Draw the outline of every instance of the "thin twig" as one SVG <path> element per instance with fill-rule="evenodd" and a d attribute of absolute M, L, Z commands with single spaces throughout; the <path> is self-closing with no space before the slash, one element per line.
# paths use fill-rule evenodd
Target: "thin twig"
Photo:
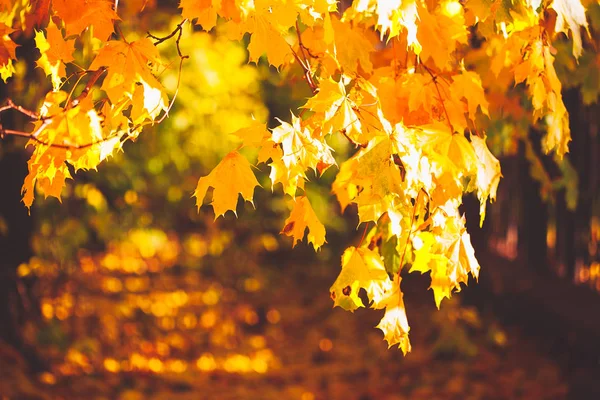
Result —
<path fill-rule="evenodd" d="M 445 114 L 446 119 L 452 134 L 456 133 L 455 132 L 451 122 L 450 119 L 448 112 L 445 106 L 444 101 L 441 94 L 437 80 L 437 76 L 433 74 L 433 73 L 430 68 L 428 68 L 425 64 L 421 63 L 420 64 L 428 73 L 432 79 L 438 94 L 438 99 L 440 103 Z"/>
<path fill-rule="evenodd" d="M 3 129 L 0 125 L 0 138 L 4 138 L 6 136 L 15 136 L 27 138 L 36 142 L 43 146 L 62 149 L 67 150 L 79 150 L 87 148 L 120 137 L 120 135 L 114 135 L 106 137 L 96 141 L 80 145 L 76 144 L 65 144 L 49 143 L 45 141 L 38 138 L 35 133 L 31 133 L 20 131 L 13 130 L 9 129 Z"/>
<path fill-rule="evenodd" d="M 304 77 L 314 95 L 318 92 L 318 87 L 313 80 L 309 69 L 308 68 L 300 58 L 290 44 L 290 48 L 295 58 L 301 66 L 304 72 Z"/>
<path fill-rule="evenodd" d="M 308 63 L 308 57 L 305 55 L 308 54 L 311 58 L 318 59 L 319 57 L 311 53 L 310 49 L 303 44 L 302 39 L 300 33 L 298 22 L 296 20 L 296 30 L 298 38 L 299 46 L 307 63 Z"/>
<path fill-rule="evenodd" d="M 168 115 L 178 95 L 181 79 L 182 73 L 182 69 L 184 60 L 189 58 L 189 55 L 183 55 L 180 48 L 180 42 L 182 35 L 183 30 L 183 26 L 189 19 L 185 19 L 180 23 L 179 23 L 173 32 L 163 38 L 159 38 L 149 33 L 148 32 L 148 37 L 156 40 L 154 44 L 157 45 L 172 37 L 177 33 L 177 37 L 175 41 L 178 54 L 180 58 L 177 81 L 176 89 L 172 99 L 170 103 L 162 117 L 155 121 L 151 122 L 152 124 L 156 123 L 160 124 Z M 145 125 L 150 123 L 142 124 L 139 127 L 143 127 Z M 138 127 L 134 127 L 134 130 L 138 128 Z"/>
<path fill-rule="evenodd" d="M 178 95 L 180 84 L 181 79 L 183 62 L 189 56 L 185 56 L 180 58 L 180 62 L 178 74 L 178 78 L 175 92 L 168 107 L 167 108 L 164 115 L 156 121 L 154 122 L 160 124 L 168 115 Z"/>
<path fill-rule="evenodd" d="M 295 27 L 298 39 L 299 45 L 300 50 L 305 61 L 302 61 L 298 55 L 290 45 L 290 47 L 294 56 L 304 70 L 304 75 L 306 80 L 314 94 L 318 93 L 318 86 L 315 82 L 311 71 L 310 64 L 307 57 L 304 49 L 305 49 L 302 43 L 300 31 L 299 26 L 297 20 Z"/>
<path fill-rule="evenodd" d="M 154 43 L 155 46 L 160 44 L 173 37 L 177 34 L 177 37 L 175 41 L 178 54 L 182 60 L 190 57 L 182 54 L 180 46 L 180 41 L 182 36 L 183 30 L 183 25 L 189 20 L 186 18 L 178 24 L 172 32 L 167 35 L 163 37 L 158 37 L 154 35 L 147 31 L 147 37 L 155 40 Z"/>
<path fill-rule="evenodd" d="M 4 106 L 0 107 L 0 113 L 6 111 L 10 109 L 13 109 L 20 112 L 25 115 L 34 120 L 39 120 L 40 118 L 39 114 L 36 113 L 30 110 L 28 110 L 21 106 L 14 104 L 14 103 L 11 99 L 7 99 L 6 103 L 8 103 Z"/>
<path fill-rule="evenodd" d="M 306 55 L 305 48 L 303 44 L 299 27 L 298 21 L 296 21 L 295 27 L 298 39 L 299 46 L 300 50 L 301 51 L 307 66 L 310 67 L 307 56 Z"/>
<path fill-rule="evenodd" d="M 153 35 L 149 32 L 147 32 L 147 37 L 148 37 L 155 40 L 154 45 L 157 45 L 162 43 L 171 38 L 176 34 L 182 30 L 182 26 L 188 21 L 188 19 L 184 19 L 183 21 L 179 23 L 173 31 L 167 35 L 163 37 L 158 37 L 154 35 Z"/>

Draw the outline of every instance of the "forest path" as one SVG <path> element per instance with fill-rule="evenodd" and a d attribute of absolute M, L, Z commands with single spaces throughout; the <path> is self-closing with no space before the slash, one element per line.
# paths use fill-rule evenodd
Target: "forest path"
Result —
<path fill-rule="evenodd" d="M 315 259 L 302 263 L 279 265 L 274 261 L 253 261 L 233 250 L 212 266 L 199 269 L 175 268 L 136 277 L 144 280 L 143 285 L 122 272 L 83 273 L 73 277 L 77 304 L 88 312 L 74 312 L 62 321 L 54 319 L 36 335 L 46 344 L 43 351 L 53 365 L 52 373 L 39 376 L 30 382 L 14 354 L 0 353 L 0 367 L 5 372 L 0 379 L 0 398 L 14 399 L 183 400 L 211 399 L 386 400 L 419 399 L 559 399 L 567 397 L 567 384 L 557 363 L 543 354 L 534 340 L 519 333 L 517 329 L 504 327 L 491 315 L 482 315 L 472 307 L 461 306 L 459 294 L 443 302 L 441 311 L 436 310 L 426 277 L 408 275 L 402 283 L 411 330 L 412 352 L 405 356 L 396 348 L 388 349 L 380 330 L 374 328 L 384 311 L 360 309 L 353 313 L 333 308 L 327 291 L 339 271 L 330 264 L 321 264 Z M 116 278 L 121 282 L 120 290 L 107 293 L 101 289 Z M 291 253 L 276 259 L 303 260 L 303 256 Z"/>

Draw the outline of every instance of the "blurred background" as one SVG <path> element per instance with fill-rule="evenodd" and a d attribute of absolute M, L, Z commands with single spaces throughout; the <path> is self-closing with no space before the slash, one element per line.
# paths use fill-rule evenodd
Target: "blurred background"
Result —
<path fill-rule="evenodd" d="M 566 162 L 558 164 L 541 155 L 538 132 L 528 132 L 529 141 L 512 134 L 517 121 L 499 120 L 487 129 L 491 149 L 501 158 L 503 175 L 496 203 L 490 206 L 484 228 L 477 227 L 479 205 L 474 197 L 464 198 L 469 230 L 482 266 L 481 277 L 436 310 L 427 277 L 406 274 L 403 283 L 413 351 L 405 358 L 397 348 L 388 350 L 377 325 L 378 313 L 359 310 L 353 314 L 332 307 L 328 289 L 339 272 L 339 258 L 346 245 L 360 242 L 356 213 L 350 206 L 343 215 L 328 189 L 337 172 L 332 168 L 306 186 L 316 213 L 326 226 L 328 245 L 316 254 L 304 242 L 292 250 L 291 239 L 278 235 L 290 209 L 283 195 L 271 192 L 267 169 L 261 164 L 256 172 L 263 189 L 256 189 L 254 204 L 238 204 L 238 220 L 230 212 L 215 222 L 211 207 L 197 209 L 191 196 L 199 177 L 207 174 L 224 155 L 241 144 L 232 132 L 247 125 L 253 117 L 260 121 L 289 120 L 289 110 L 302 105 L 311 92 L 296 70 L 277 72 L 264 64 L 247 64 L 246 45 L 188 28 L 181 41 L 182 52 L 190 56 L 183 68 L 178 98 L 167 120 L 145 132 L 97 171 L 78 173 L 63 192 L 62 201 L 37 199 L 29 216 L 19 197 L 27 166 L 23 139 L 6 138 L 0 144 L 0 399 L 359 399 L 600 399 L 600 205 L 599 70 L 597 53 L 586 51 L 578 63 L 558 59 L 559 73 L 570 76 L 564 94 L 574 136 Z M 16 78 L 1 86 L 2 96 L 35 110 L 46 81 L 35 65 L 32 38 L 22 37 L 19 50 L 24 61 L 16 66 Z M 148 2 L 153 12 L 131 15 L 125 24 L 144 24 L 154 35 L 171 32 L 173 9 Z M 159 78 L 172 94 L 177 87 L 177 68 L 167 68 Z M 165 59 L 177 60 L 175 44 L 167 42 L 161 48 Z M 25 125 L 18 114 L 3 114 L 3 125 Z M 333 139 L 336 157 L 344 158 L 353 150 Z"/>

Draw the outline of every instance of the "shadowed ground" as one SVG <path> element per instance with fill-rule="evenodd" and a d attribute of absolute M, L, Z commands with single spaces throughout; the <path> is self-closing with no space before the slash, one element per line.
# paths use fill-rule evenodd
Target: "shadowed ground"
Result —
<path fill-rule="evenodd" d="M 59 286 L 39 283 L 44 320 L 24 333 L 37 341 L 43 357 L 50 360 L 51 371 L 34 376 L 28 375 L 21 357 L 4 346 L 0 356 L 0 394 L 10 399 L 298 399 L 391 400 L 414 399 L 566 399 L 569 388 L 558 364 L 543 353 L 543 341 L 521 334 L 517 328 L 502 325 L 492 316 L 459 304 L 460 295 L 443 302 L 441 311 L 436 311 L 426 277 L 408 275 L 402 282 L 411 330 L 412 351 L 405 358 L 399 349 L 388 349 L 381 332 L 374 328 L 383 312 L 360 309 L 353 314 L 333 307 L 327 290 L 339 272 L 335 262 L 324 264 L 311 257 L 305 263 L 277 262 L 270 257 L 254 261 L 249 250 L 233 248 L 206 260 L 201 268 L 183 267 L 176 263 L 155 273 L 133 274 L 118 266 L 112 269 L 106 267 L 107 255 L 88 257 L 88 262 Z M 297 249 L 277 256 L 277 260 L 305 259 L 305 253 Z M 60 311 L 67 293 L 71 293 L 71 309 Z M 112 255 L 124 256 L 122 252 L 112 249 Z M 44 303 L 53 305 L 52 314 Z"/>

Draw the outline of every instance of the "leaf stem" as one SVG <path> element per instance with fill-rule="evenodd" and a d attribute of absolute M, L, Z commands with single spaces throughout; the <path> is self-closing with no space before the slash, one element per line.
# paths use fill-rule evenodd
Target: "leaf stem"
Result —
<path fill-rule="evenodd" d="M 366 236 L 367 230 L 369 223 L 370 222 L 366 222 L 364 230 L 362 236 L 358 245 L 358 247 L 361 247 Z"/>
<path fill-rule="evenodd" d="M 419 203 L 422 191 L 421 189 L 418 193 L 413 209 L 410 224 L 410 228 L 407 237 L 403 252 L 400 261 L 400 265 L 398 271 L 398 276 L 399 276 L 402 269 L 402 264 L 404 261 L 405 256 L 408 245 L 409 242 L 412 234 L 412 227 L 416 213 L 416 209 Z"/>

